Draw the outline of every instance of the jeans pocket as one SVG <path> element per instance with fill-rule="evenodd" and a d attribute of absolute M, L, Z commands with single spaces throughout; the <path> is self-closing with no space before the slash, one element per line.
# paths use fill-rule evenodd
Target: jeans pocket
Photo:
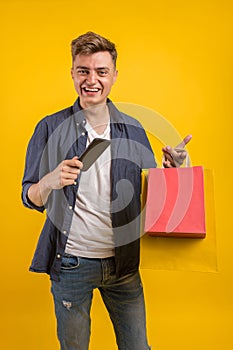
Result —
<path fill-rule="evenodd" d="M 75 256 L 69 255 L 71 256 L 63 256 L 62 259 L 61 269 L 64 270 L 72 270 L 78 268 L 80 263 L 79 259 L 80 258 Z"/>

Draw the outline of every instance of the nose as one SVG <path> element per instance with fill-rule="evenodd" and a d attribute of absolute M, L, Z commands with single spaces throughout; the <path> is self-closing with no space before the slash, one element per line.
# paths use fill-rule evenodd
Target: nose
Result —
<path fill-rule="evenodd" d="M 90 71 L 88 75 L 86 80 L 89 85 L 93 85 L 95 84 L 97 79 L 95 78 L 97 78 L 96 73 L 95 71 Z"/>

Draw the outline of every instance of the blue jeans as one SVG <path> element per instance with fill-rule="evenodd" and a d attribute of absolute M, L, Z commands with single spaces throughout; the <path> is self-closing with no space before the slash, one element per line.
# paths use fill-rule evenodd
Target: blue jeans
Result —
<path fill-rule="evenodd" d="M 113 257 L 104 259 L 91 259 L 71 256 L 63 257 L 59 283 L 52 280 L 52 293 L 54 298 L 58 336 L 62 350 L 87 350 L 89 345 L 90 335 L 90 311 L 93 293 L 94 288 L 98 288 L 109 314 L 114 327 L 117 342 L 119 350 L 146 350 L 150 349 L 147 342 L 145 319 L 145 310 L 143 290 L 139 273 L 130 274 L 120 278 L 116 278 L 115 269 L 115 260 Z M 105 350 L 103 341 L 103 350 Z"/>

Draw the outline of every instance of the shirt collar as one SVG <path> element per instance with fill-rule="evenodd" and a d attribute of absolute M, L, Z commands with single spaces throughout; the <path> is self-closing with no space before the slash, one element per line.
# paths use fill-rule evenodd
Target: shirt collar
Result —
<path fill-rule="evenodd" d="M 107 102 L 107 104 L 109 109 L 110 115 L 110 122 L 119 124 L 119 128 L 121 128 L 121 124 L 124 123 L 121 113 L 112 102 L 108 97 Z M 85 127 L 86 121 L 84 113 L 82 112 L 82 108 L 80 104 L 80 100 L 79 97 L 78 97 L 73 106 L 73 108 L 74 118 L 77 125 L 81 125 Z"/>

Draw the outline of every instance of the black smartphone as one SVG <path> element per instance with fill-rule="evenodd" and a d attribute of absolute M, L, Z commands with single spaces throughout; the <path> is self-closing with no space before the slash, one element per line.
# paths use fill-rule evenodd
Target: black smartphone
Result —
<path fill-rule="evenodd" d="M 87 171 L 90 167 L 97 159 L 106 149 L 110 144 L 111 142 L 112 141 L 100 138 L 95 138 L 88 146 L 78 159 L 83 163 L 83 166 L 82 171 Z"/>

